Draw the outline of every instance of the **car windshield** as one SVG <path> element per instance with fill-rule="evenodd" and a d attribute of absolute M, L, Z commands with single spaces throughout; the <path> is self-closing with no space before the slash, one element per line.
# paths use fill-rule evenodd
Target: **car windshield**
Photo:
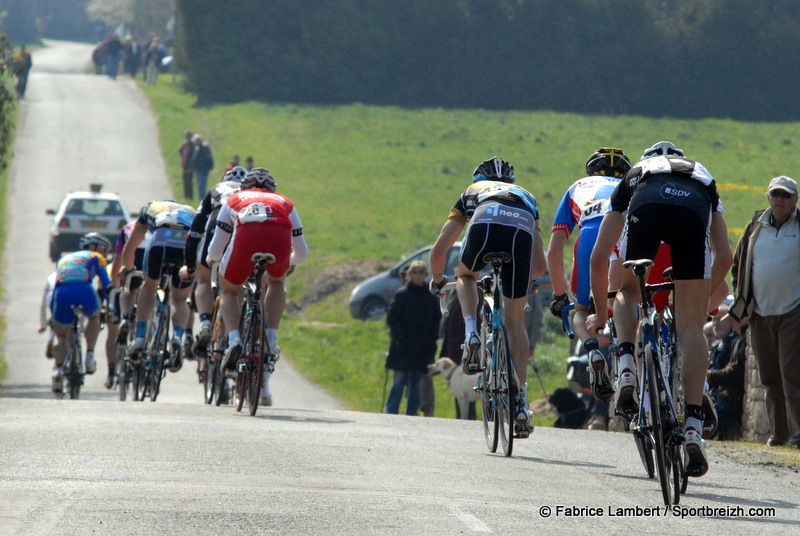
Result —
<path fill-rule="evenodd" d="M 125 215 L 121 205 L 118 201 L 105 199 L 74 199 L 69 202 L 66 212 L 67 214 L 76 215 L 103 216 L 117 216 L 122 217 Z"/>

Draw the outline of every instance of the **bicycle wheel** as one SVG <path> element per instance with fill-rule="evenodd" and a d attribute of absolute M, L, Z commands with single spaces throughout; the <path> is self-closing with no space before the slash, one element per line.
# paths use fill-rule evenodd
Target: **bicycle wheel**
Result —
<path fill-rule="evenodd" d="M 651 419 L 656 467 L 658 473 L 664 505 L 671 506 L 674 496 L 673 481 L 671 474 L 672 465 L 667 454 L 667 443 L 665 439 L 665 431 L 662 425 L 661 404 L 657 378 L 658 359 L 654 356 L 652 343 L 648 343 L 645 348 L 646 372 Z"/>
<path fill-rule="evenodd" d="M 636 430 L 633 432 L 635 443 L 644 467 L 649 478 L 654 478 L 655 474 L 655 469 L 653 457 L 653 445 L 649 435 Z"/>
<path fill-rule="evenodd" d="M 249 341 L 249 351 L 246 356 L 248 372 L 248 380 L 247 393 L 249 412 L 252 417 L 256 414 L 260 398 L 261 389 L 263 381 L 265 344 L 264 335 L 263 317 L 260 302 L 253 309 L 249 325 L 250 332 L 247 335 Z"/>
<path fill-rule="evenodd" d="M 146 365 L 141 361 L 133 365 L 132 387 L 133 399 L 135 401 L 143 401 L 146 395 L 147 389 L 147 374 Z"/>
<path fill-rule="evenodd" d="M 156 344 L 152 354 L 154 358 L 153 373 L 151 377 L 151 382 L 150 397 L 152 402 L 155 402 L 160 392 L 161 381 L 166 374 L 166 367 L 170 352 L 168 336 L 169 328 L 169 307 L 159 316 L 156 332 L 158 336 L 155 338 Z"/>
<path fill-rule="evenodd" d="M 246 398 L 249 381 L 249 372 L 246 363 L 237 363 L 237 371 L 235 391 L 235 408 L 237 412 L 241 412 L 244 402 Z"/>
<path fill-rule="evenodd" d="M 511 456 L 513 448 L 515 414 L 516 408 L 515 396 L 511 374 L 511 360 L 505 327 L 501 325 L 494 333 L 494 342 L 496 358 L 496 382 L 497 390 L 495 397 L 497 411 L 496 415 L 499 431 L 499 439 L 505 456 Z"/>
<path fill-rule="evenodd" d="M 82 375 L 79 368 L 74 364 L 70 367 L 70 371 L 68 375 L 69 393 L 70 399 L 78 399 L 80 394 L 80 390 L 82 382 Z"/>
<path fill-rule="evenodd" d="M 131 382 L 131 375 L 129 371 L 130 368 L 126 359 L 124 347 L 117 346 L 117 380 L 119 392 L 119 400 L 125 402 L 127 397 L 127 390 Z"/>
<path fill-rule="evenodd" d="M 493 368 L 493 352 L 491 340 L 491 312 L 488 305 L 484 301 L 484 309 L 483 322 L 481 328 L 481 349 L 482 371 L 479 381 L 482 407 L 482 414 L 485 439 L 490 452 L 496 452 L 498 445 L 498 432 L 499 422 L 496 416 L 493 393 L 495 392 Z"/>

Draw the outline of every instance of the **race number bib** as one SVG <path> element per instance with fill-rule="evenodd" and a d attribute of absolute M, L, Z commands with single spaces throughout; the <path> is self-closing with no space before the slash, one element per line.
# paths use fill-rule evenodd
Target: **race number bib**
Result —
<path fill-rule="evenodd" d="M 254 203 L 245 207 L 238 212 L 238 218 L 240 223 L 260 223 L 268 220 L 272 215 L 272 206 L 266 206 L 261 203 Z"/>

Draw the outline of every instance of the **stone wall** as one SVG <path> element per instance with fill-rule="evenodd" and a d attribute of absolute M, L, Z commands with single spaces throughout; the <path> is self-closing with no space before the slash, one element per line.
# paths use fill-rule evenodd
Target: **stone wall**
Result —
<path fill-rule="evenodd" d="M 747 357 L 745 379 L 746 389 L 742 422 L 742 438 L 764 444 L 770 435 L 770 431 L 765 404 L 765 389 L 761 383 L 750 343 L 750 334 L 748 329 L 747 335 L 748 339 Z"/>

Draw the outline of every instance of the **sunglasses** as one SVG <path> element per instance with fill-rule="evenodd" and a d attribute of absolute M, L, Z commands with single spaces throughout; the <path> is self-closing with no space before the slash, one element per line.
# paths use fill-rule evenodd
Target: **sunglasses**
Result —
<path fill-rule="evenodd" d="M 427 272 L 423 270 L 412 270 L 408 273 L 414 274 L 418 274 L 427 275 Z"/>
<path fill-rule="evenodd" d="M 791 198 L 795 195 L 783 190 L 773 190 L 775 191 L 770 191 L 769 194 L 771 197 L 787 199 Z"/>

